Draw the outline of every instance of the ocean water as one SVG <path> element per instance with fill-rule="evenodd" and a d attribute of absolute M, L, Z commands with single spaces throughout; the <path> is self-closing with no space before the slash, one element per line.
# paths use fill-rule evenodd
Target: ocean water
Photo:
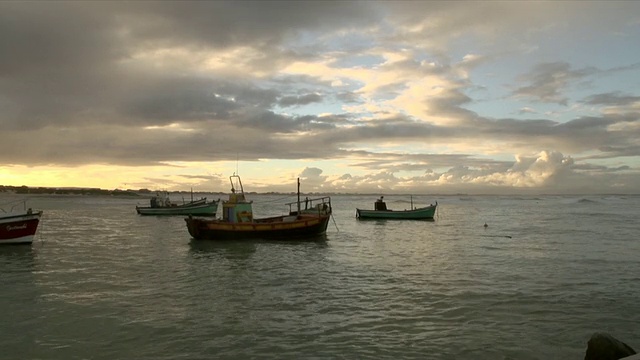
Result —
<path fill-rule="evenodd" d="M 583 359 L 588 339 L 595 332 L 606 332 L 640 350 L 640 222 L 640 196 L 413 196 L 414 206 L 439 202 L 436 221 L 362 221 L 355 219 L 355 207 L 372 208 L 375 196 L 332 196 L 334 215 L 325 239 L 305 242 L 203 242 L 191 240 L 182 217 L 145 217 L 137 215 L 134 206 L 144 200 L 106 197 L 37 195 L 28 197 L 30 206 L 45 211 L 33 246 L 0 246 L 0 358 L 5 359 L 427 359 Z M 255 216 L 279 215 L 287 210 L 282 204 L 296 199 L 272 195 L 253 195 Z M 410 208 L 409 197 L 385 196 L 389 209 Z M 0 194 L 0 203 L 16 199 L 18 195 Z"/>

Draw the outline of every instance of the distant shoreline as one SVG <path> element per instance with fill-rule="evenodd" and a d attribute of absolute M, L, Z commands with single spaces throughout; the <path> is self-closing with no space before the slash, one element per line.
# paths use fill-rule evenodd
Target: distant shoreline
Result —
<path fill-rule="evenodd" d="M 12 186 L 0 185 L 0 194 L 4 193 L 25 194 L 60 195 L 82 195 L 105 196 L 132 197 L 149 197 L 155 194 L 158 190 L 140 189 L 119 189 L 109 190 L 97 188 L 53 187 L 42 187 Z M 454 196 L 465 197 L 490 196 L 503 196 L 507 197 L 520 196 L 526 197 L 547 196 L 640 196 L 640 194 L 624 193 L 596 193 L 592 194 L 572 193 L 565 194 L 543 193 L 513 193 L 491 194 L 447 193 L 443 194 L 433 193 L 397 193 L 381 191 L 376 193 L 319 192 L 304 192 L 300 194 L 307 196 L 326 195 L 332 196 L 336 195 L 345 196 L 367 196 L 378 197 L 381 195 L 393 197 L 402 196 L 429 196 L 433 197 L 437 196 L 448 197 Z M 246 192 L 247 195 L 296 195 L 296 192 Z M 226 195 L 229 193 L 223 192 L 196 191 L 193 193 L 211 195 Z M 173 194 L 191 194 L 191 191 L 168 191 Z"/>

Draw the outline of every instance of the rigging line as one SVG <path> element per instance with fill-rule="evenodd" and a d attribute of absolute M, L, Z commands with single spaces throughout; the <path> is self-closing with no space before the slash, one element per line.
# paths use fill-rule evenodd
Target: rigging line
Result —
<path fill-rule="evenodd" d="M 259 203 L 271 203 L 283 201 L 291 197 L 289 196 L 287 197 L 285 197 L 277 199 L 261 201 L 259 200 L 254 202 Z"/>
<path fill-rule="evenodd" d="M 35 234 L 34 235 L 34 241 L 36 234 L 39 238 L 40 242 L 40 246 L 44 246 L 45 239 L 43 235 L 44 222 L 40 220 L 42 220 L 42 215 L 39 220 L 38 229 L 37 228 L 38 232 Z M 44 216 L 44 211 L 43 214 Z"/>
<path fill-rule="evenodd" d="M 24 199 L 19 199 L 5 203 L 6 204 L 0 204 L 4 207 L 8 207 L 10 204 L 9 212 L 13 212 L 16 207 L 20 204 L 24 205 L 23 206 L 23 210 L 27 210 L 27 204 L 28 198 L 22 198 Z M 8 213 L 5 209 L 0 207 L 0 211 L 4 213 Z"/>
<path fill-rule="evenodd" d="M 330 216 L 331 216 L 331 220 L 332 219 L 337 231 L 339 232 L 339 229 L 336 222 L 334 217 L 332 213 Z"/>

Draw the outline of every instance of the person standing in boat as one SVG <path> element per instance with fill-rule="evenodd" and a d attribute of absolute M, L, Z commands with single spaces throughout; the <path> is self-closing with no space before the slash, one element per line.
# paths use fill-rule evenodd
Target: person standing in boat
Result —
<path fill-rule="evenodd" d="M 374 209 L 378 211 L 383 211 L 387 210 L 386 205 L 383 199 L 384 199 L 384 196 L 381 196 L 380 199 L 376 200 L 375 204 Z"/>

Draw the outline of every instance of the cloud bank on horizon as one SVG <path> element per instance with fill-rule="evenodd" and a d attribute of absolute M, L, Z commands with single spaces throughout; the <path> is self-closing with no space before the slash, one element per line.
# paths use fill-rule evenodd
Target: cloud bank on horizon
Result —
<path fill-rule="evenodd" d="M 301 177 L 306 191 L 449 193 L 566 193 L 640 193 L 640 8 L 639 2 L 386 2 L 349 1 L 333 2 L 212 1 L 199 2 L 0 2 L 0 127 L 0 184 L 115 187 L 225 190 L 227 177 L 240 164 L 252 191 L 291 191 L 294 177 Z"/>

